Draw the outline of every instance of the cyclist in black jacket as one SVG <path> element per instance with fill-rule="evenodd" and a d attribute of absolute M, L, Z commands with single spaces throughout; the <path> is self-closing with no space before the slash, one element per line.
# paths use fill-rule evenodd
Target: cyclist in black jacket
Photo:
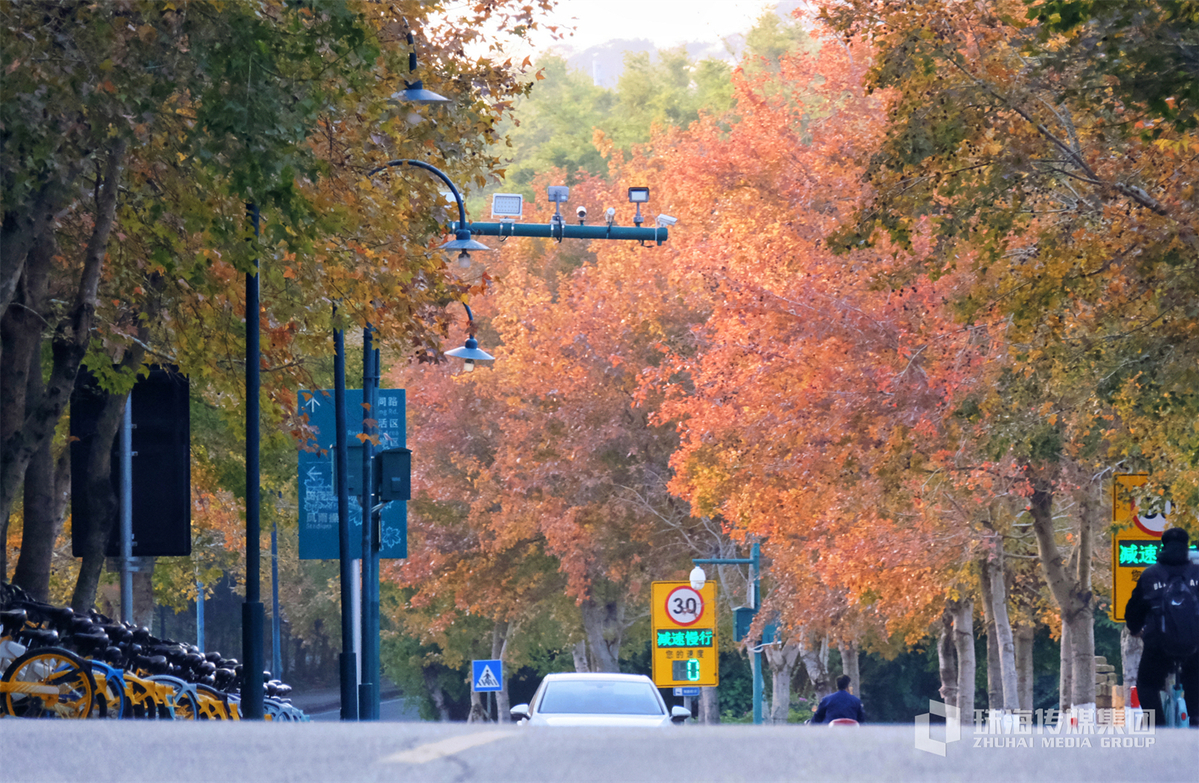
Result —
<path fill-rule="evenodd" d="M 1194 590 L 1199 588 L 1199 566 L 1188 562 L 1188 533 L 1180 528 L 1170 528 L 1162 534 L 1163 547 L 1158 555 L 1158 562 L 1142 572 L 1126 606 L 1125 617 L 1129 633 L 1143 636 L 1145 643 L 1137 674 L 1137 689 L 1141 705 L 1147 714 L 1153 709 L 1156 727 L 1165 725 L 1160 694 L 1167 676 L 1176 664 L 1181 664 L 1181 682 L 1185 697 L 1192 706 L 1190 710 L 1190 727 L 1199 727 L 1199 680 L 1199 651 L 1184 658 L 1171 657 L 1162 647 L 1162 641 L 1153 630 L 1145 627 L 1158 608 L 1166 585 L 1172 576 L 1183 573 Z"/>

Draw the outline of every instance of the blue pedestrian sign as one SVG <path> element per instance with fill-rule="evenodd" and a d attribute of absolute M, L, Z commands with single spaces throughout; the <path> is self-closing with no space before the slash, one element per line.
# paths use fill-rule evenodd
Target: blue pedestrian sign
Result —
<path fill-rule="evenodd" d="M 336 437 L 333 390 L 301 390 L 298 399 L 300 412 L 306 415 L 316 434 L 313 451 L 302 450 L 299 454 L 299 558 L 338 560 L 339 556 L 337 505 L 334 471 L 334 449 Z M 378 423 L 380 449 L 406 446 L 405 389 L 378 389 L 378 410 L 373 417 Z M 384 559 L 403 559 L 407 557 L 407 502 L 395 501 L 386 504 L 380 512 L 380 557 Z M 359 444 L 363 414 L 361 389 L 346 389 L 347 440 L 351 446 Z M 351 496 L 349 514 L 351 526 L 351 558 L 361 558 L 362 513 L 359 501 Z"/>
<path fill-rule="evenodd" d="M 501 660 L 472 660 L 472 692 L 497 692 L 503 690 L 503 665 Z"/>

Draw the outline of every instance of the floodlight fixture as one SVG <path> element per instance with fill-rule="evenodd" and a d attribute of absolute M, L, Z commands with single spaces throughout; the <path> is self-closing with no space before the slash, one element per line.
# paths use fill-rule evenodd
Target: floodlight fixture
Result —
<path fill-rule="evenodd" d="M 512 194 L 498 193 L 493 195 L 492 204 L 492 217 L 518 219 L 522 217 L 523 209 L 523 196 L 519 194 Z"/>
<path fill-rule="evenodd" d="M 559 204 L 569 202 L 569 187 L 565 186 L 549 186 L 547 189 L 547 199 L 552 203 Z"/>
<path fill-rule="evenodd" d="M 628 190 L 628 200 L 632 203 L 647 203 L 649 200 L 649 187 L 630 187 Z"/>

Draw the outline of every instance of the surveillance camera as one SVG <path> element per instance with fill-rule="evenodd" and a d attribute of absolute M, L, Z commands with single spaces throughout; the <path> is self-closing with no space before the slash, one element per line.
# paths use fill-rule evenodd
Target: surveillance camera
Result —
<path fill-rule="evenodd" d="M 605 215 L 607 223 L 609 226 L 613 225 L 615 217 L 615 208 L 610 207 L 606 209 Z"/>
<path fill-rule="evenodd" d="M 660 227 L 667 227 L 675 225 L 679 220 L 675 217 L 663 214 L 659 214 L 656 219 L 657 225 Z"/>
<path fill-rule="evenodd" d="M 585 219 L 587 214 L 587 210 L 585 206 L 578 206 L 576 210 L 577 217 L 581 221 Z"/>

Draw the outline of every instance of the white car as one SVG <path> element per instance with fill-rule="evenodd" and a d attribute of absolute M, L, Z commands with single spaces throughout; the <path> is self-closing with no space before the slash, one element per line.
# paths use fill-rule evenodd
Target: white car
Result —
<path fill-rule="evenodd" d="M 686 708 L 678 706 L 668 709 L 653 681 L 645 675 L 610 673 L 555 673 L 546 676 L 536 691 L 530 704 L 521 704 L 511 708 L 511 715 L 523 725 L 542 726 L 580 726 L 663 727 L 683 722 L 692 715 Z"/>

